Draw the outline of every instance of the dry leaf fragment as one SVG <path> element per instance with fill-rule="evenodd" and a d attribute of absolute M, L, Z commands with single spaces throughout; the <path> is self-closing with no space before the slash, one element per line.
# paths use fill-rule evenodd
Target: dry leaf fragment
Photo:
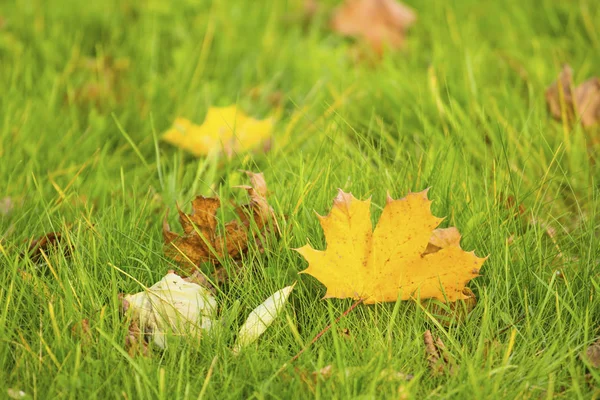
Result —
<path fill-rule="evenodd" d="M 179 221 L 185 233 L 181 236 L 172 232 L 166 218 L 163 223 L 163 235 L 165 242 L 165 254 L 189 271 L 191 262 L 192 270 L 203 262 L 218 263 L 223 257 L 228 256 L 238 259 L 248 248 L 248 240 L 251 235 L 253 226 L 260 232 L 265 230 L 269 222 L 274 220 L 273 211 L 266 200 L 267 188 L 263 173 L 254 173 L 247 171 L 251 181 L 252 186 L 244 186 L 250 197 L 250 203 L 236 207 L 235 211 L 239 219 L 225 223 L 223 234 L 218 233 L 216 213 L 222 202 L 217 197 L 209 198 L 201 196 L 196 197 L 192 203 L 192 214 L 186 214 L 179 208 Z"/>
<path fill-rule="evenodd" d="M 89 344 L 91 337 L 91 332 L 88 319 L 82 319 L 82 320 L 74 324 L 71 329 L 71 333 L 73 337 L 80 340 L 85 344 Z"/>
<path fill-rule="evenodd" d="M 546 91 L 545 95 L 547 104 L 551 114 L 555 119 L 560 120 L 565 116 L 567 120 L 580 119 L 583 126 L 586 127 L 596 124 L 600 121 L 600 79 L 596 77 L 590 79 L 575 87 L 573 83 L 573 71 L 570 66 L 565 65 L 558 78 Z"/>
<path fill-rule="evenodd" d="M 13 399 L 18 400 L 28 398 L 27 393 L 22 390 L 12 388 L 8 388 L 7 391 L 7 396 L 11 399 Z"/>
<path fill-rule="evenodd" d="M 132 320 L 129 325 L 127 334 L 125 340 L 125 347 L 129 355 L 133 357 L 137 354 L 141 354 L 144 356 L 150 356 L 150 351 L 149 346 L 144 333 L 140 327 L 138 321 Z"/>
<path fill-rule="evenodd" d="M 598 339 L 598 340 L 588 347 L 584 355 L 582 355 L 589 364 L 594 368 L 600 368 L 600 339 Z"/>
<path fill-rule="evenodd" d="M 11 198 L 7 196 L 1 199 L 0 200 L 0 216 L 5 216 L 9 215 L 12 211 L 14 207 L 14 204 Z"/>
<path fill-rule="evenodd" d="M 412 9 L 394 0 L 348 0 L 334 12 L 331 23 L 333 30 L 344 35 L 363 38 L 378 53 L 382 53 L 385 45 L 395 48 L 400 48 L 403 44 L 406 31 L 416 21 L 416 15 Z"/>
<path fill-rule="evenodd" d="M 43 254 L 47 254 L 53 248 L 57 248 L 62 239 L 62 233 L 58 232 L 50 232 L 36 239 L 31 239 L 28 249 L 25 253 L 29 255 L 30 259 L 35 263 L 41 262 L 43 259 Z M 69 257 L 70 253 L 70 247 L 65 245 L 64 250 L 64 255 Z"/>
<path fill-rule="evenodd" d="M 434 338 L 430 330 L 426 330 L 423 337 L 425 346 L 425 350 L 432 374 L 434 376 L 446 374 L 454 374 L 456 371 L 456 365 L 452 357 L 449 355 L 443 342 L 440 338 L 434 339 Z"/>
<path fill-rule="evenodd" d="M 289 296 L 295 285 L 296 284 L 286 287 L 276 292 L 252 311 L 245 322 L 240 329 L 237 336 L 236 342 L 233 348 L 234 354 L 238 354 L 243 348 L 257 340 L 266 330 L 272 323 L 282 310 L 286 303 Z"/>
<path fill-rule="evenodd" d="M 197 156 L 207 155 L 214 151 L 222 152 L 229 156 L 237 153 L 249 151 L 267 143 L 271 137 L 275 119 L 269 118 L 259 121 L 246 115 L 234 105 L 222 108 L 210 107 L 202 125 L 197 125 L 186 119 L 180 117 L 176 119 L 172 128 L 165 132 L 162 139 Z"/>
<path fill-rule="evenodd" d="M 431 298 L 449 302 L 469 298 L 463 292 L 466 284 L 478 275 L 485 258 L 479 258 L 473 253 L 462 250 L 456 240 L 447 243 L 439 239 L 433 232 L 442 220 L 432 215 L 430 209 L 431 202 L 427 197 L 427 191 L 409 194 L 404 198 L 395 201 L 390 196 L 374 231 L 371 224 L 370 200 L 361 201 L 340 190 L 330 214 L 325 217 L 318 216 L 328 244 L 326 251 L 318 251 L 307 245 L 297 250 L 309 263 L 308 268 L 301 272 L 311 274 L 328 288 L 325 297 L 362 299 L 368 304 L 416 298 L 424 299 Z M 432 253 L 425 253 L 433 234 L 435 243 L 444 247 Z"/>
<path fill-rule="evenodd" d="M 216 316 L 217 306 L 216 302 L 209 290 L 197 284 L 185 281 L 173 272 L 169 272 L 165 277 L 148 289 L 132 295 L 124 295 L 123 300 L 123 308 L 131 314 L 133 321 L 138 323 L 145 333 L 150 334 L 155 344 L 162 348 L 166 348 L 165 333 L 170 330 L 179 334 L 185 334 L 191 337 L 200 337 L 203 331 L 210 330 Z"/>

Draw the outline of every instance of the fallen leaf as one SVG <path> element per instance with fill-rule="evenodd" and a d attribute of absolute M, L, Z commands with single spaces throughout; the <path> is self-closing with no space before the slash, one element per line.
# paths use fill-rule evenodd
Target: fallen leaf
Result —
<path fill-rule="evenodd" d="M 383 52 L 385 44 L 392 48 L 399 48 L 403 45 L 406 32 L 416 19 L 416 15 L 412 9 L 394 0 L 347 0 L 344 4 L 337 8 L 332 18 L 331 23 L 333 30 L 343 35 L 362 38 L 379 54 Z"/>
<path fill-rule="evenodd" d="M 45 255 L 47 255 L 52 248 L 57 248 L 62 239 L 62 233 L 58 232 L 50 232 L 36 239 L 30 240 L 28 250 L 22 255 L 23 257 L 26 253 L 34 263 L 38 263 L 42 261 Z M 71 251 L 69 246 L 64 246 L 64 255 L 66 256 L 70 255 L 70 251 Z"/>
<path fill-rule="evenodd" d="M 343 329 L 339 329 L 340 336 L 347 340 L 351 340 L 352 339 L 352 335 L 350 329 L 348 328 L 341 328 Z"/>
<path fill-rule="evenodd" d="M 75 339 L 80 340 L 84 344 L 89 344 L 91 340 L 91 332 L 88 319 L 82 319 L 82 320 L 74 324 L 71 329 L 71 334 Z"/>
<path fill-rule="evenodd" d="M 0 216 L 5 216 L 9 215 L 12 211 L 14 207 L 14 204 L 11 198 L 7 196 L 1 199 L 0 200 Z"/>
<path fill-rule="evenodd" d="M 286 287 L 276 292 L 252 311 L 245 322 L 239 330 L 233 349 L 233 354 L 238 354 L 245 347 L 257 340 L 266 330 L 272 323 L 282 310 L 286 303 L 289 296 L 295 285 L 296 284 Z"/>
<path fill-rule="evenodd" d="M 456 371 L 456 365 L 453 359 L 449 354 L 443 342 L 440 338 L 434 339 L 434 338 L 430 330 L 424 331 L 424 338 L 425 350 L 431 371 L 433 376 L 437 376 L 445 374 L 453 375 Z"/>
<path fill-rule="evenodd" d="M 125 347 L 131 357 L 140 354 L 144 356 L 150 356 L 150 349 L 144 333 L 136 320 L 132 320 L 129 325 L 127 334 L 125 338 Z"/>
<path fill-rule="evenodd" d="M 266 199 L 267 191 L 266 183 L 262 173 L 257 174 L 246 171 L 251 181 L 251 186 L 242 186 L 248 193 L 250 197 L 250 203 L 236 207 L 235 211 L 239 219 L 225 223 L 223 234 L 218 232 L 216 213 L 221 204 L 220 199 L 215 197 L 208 198 L 203 196 L 196 197 L 192 203 L 192 214 L 186 214 L 179 208 L 179 220 L 185 233 L 181 236 L 171 231 L 166 218 L 163 223 L 163 235 L 165 242 L 165 254 L 176 261 L 186 270 L 194 270 L 203 262 L 209 262 L 217 264 L 225 255 L 237 259 L 248 249 L 248 240 L 252 233 L 253 224 L 258 232 L 264 231 L 268 225 L 269 221 L 275 222 L 273 212 Z"/>
<path fill-rule="evenodd" d="M 130 313 L 132 321 L 138 324 L 144 333 L 151 336 L 154 343 L 161 348 L 166 348 L 165 334 L 170 331 L 176 334 L 184 334 L 190 337 L 201 337 L 202 333 L 210 330 L 216 316 L 217 306 L 216 301 L 209 290 L 197 284 L 185 281 L 179 276 L 170 271 L 165 277 L 148 289 L 135 294 L 126 295 L 122 297 L 124 311 Z M 132 333 L 137 333 L 134 328 Z"/>
<path fill-rule="evenodd" d="M 216 294 L 216 291 L 214 287 L 207 277 L 200 271 L 196 270 L 189 276 L 185 278 L 184 277 L 184 281 L 196 284 L 204 287 L 207 289 L 214 295 Z"/>
<path fill-rule="evenodd" d="M 404 199 L 394 200 L 390 196 L 374 231 L 372 227 L 370 211 L 370 200 L 361 201 L 340 190 L 330 214 L 325 217 L 318 216 L 329 247 L 324 251 L 318 251 L 307 245 L 297 250 L 309 263 L 308 268 L 300 273 L 308 273 L 327 286 L 326 298 L 347 298 L 362 299 L 368 304 L 416 298 L 424 299 L 431 298 L 449 302 L 469 298 L 463 292 L 466 284 L 478 275 L 485 258 L 479 258 L 472 252 L 464 252 L 456 240 L 446 243 L 434 231 L 442 220 L 432 215 L 430 209 L 431 202 L 427 197 L 427 191 L 408 194 Z M 446 246 L 432 253 L 424 254 L 433 235 L 436 245 Z"/>
<path fill-rule="evenodd" d="M 317 0 L 304 0 L 303 3 L 303 8 L 302 13 L 305 20 L 308 21 L 312 20 L 315 16 L 319 10 L 319 4 Z"/>
<path fill-rule="evenodd" d="M 600 339 L 599 339 L 587 348 L 585 353 L 582 357 L 594 368 L 600 368 Z"/>
<path fill-rule="evenodd" d="M 590 79 L 575 87 L 573 83 L 573 71 L 570 66 L 565 65 L 558 78 L 546 91 L 545 95 L 547 104 L 551 114 L 556 120 L 563 120 L 563 114 L 566 119 L 571 121 L 575 119 L 579 119 L 585 128 L 600 122 L 600 79 L 596 77 Z"/>
<path fill-rule="evenodd" d="M 333 365 L 329 364 L 324 367 L 312 373 L 313 378 L 314 376 L 315 381 L 319 378 L 328 379 L 332 375 L 333 369 Z"/>
<path fill-rule="evenodd" d="M 258 120 L 249 117 L 235 106 L 220 108 L 210 106 L 202 125 L 196 125 L 187 119 L 179 117 L 175 121 L 173 127 L 163 134 L 162 139 L 169 143 L 189 152 L 196 156 L 208 155 L 214 151 L 222 152 L 229 156 L 238 153 L 250 151 L 262 145 L 268 145 L 272 134 L 274 123 L 273 118 Z"/>
<path fill-rule="evenodd" d="M 10 388 L 7 389 L 7 394 L 10 399 L 13 399 L 18 400 L 27 398 L 27 394 L 23 391 L 18 389 Z"/>

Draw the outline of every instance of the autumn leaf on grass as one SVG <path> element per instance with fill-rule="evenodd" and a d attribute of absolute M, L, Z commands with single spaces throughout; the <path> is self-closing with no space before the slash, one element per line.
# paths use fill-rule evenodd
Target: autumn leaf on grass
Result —
<path fill-rule="evenodd" d="M 591 367 L 596 368 L 600 368 L 600 339 L 589 346 L 586 350 L 582 357 Z"/>
<path fill-rule="evenodd" d="M 251 312 L 244 324 L 240 328 L 233 349 L 233 353 L 237 355 L 244 348 L 254 342 L 266 331 L 283 309 L 291 292 L 295 286 L 295 282 L 293 285 L 285 287 L 278 291 L 268 298 Z"/>
<path fill-rule="evenodd" d="M 413 10 L 395 0 L 348 0 L 335 11 L 331 23 L 333 30 L 343 35 L 362 38 L 378 53 L 382 54 L 385 44 L 394 49 L 402 47 L 407 29 L 415 22 L 416 16 Z"/>
<path fill-rule="evenodd" d="M 267 187 L 263 174 L 259 173 L 246 172 L 251 181 L 251 186 L 242 186 L 248 193 L 250 197 L 250 203 L 236 207 L 235 212 L 238 218 L 225 224 L 223 233 L 218 233 L 217 211 L 221 205 L 221 200 L 216 197 L 197 196 L 192 203 L 192 214 L 186 214 L 179 208 L 179 221 L 185 233 L 181 236 L 172 232 L 166 218 L 163 223 L 163 235 L 165 242 L 165 253 L 188 271 L 192 271 L 203 262 L 210 262 L 216 264 L 226 256 L 238 259 L 248 248 L 248 241 L 252 234 L 254 227 L 260 232 L 267 230 L 270 222 L 274 222 L 273 212 L 266 199 Z"/>
<path fill-rule="evenodd" d="M 576 119 L 581 120 L 582 126 L 587 127 L 595 124 L 600 121 L 600 79 L 596 77 L 589 79 L 578 86 L 574 86 L 573 81 L 573 71 L 571 67 L 565 65 L 558 78 L 546 91 L 545 95 L 547 104 L 551 114 L 555 119 L 560 120 L 564 119 L 571 120 Z"/>
<path fill-rule="evenodd" d="M 170 331 L 177 334 L 184 334 L 193 337 L 200 337 L 204 331 L 209 331 L 216 317 L 217 305 L 216 301 L 208 289 L 195 283 L 186 281 L 179 276 L 170 271 L 165 277 L 148 289 L 138 293 L 123 296 L 121 300 L 123 310 L 131 314 L 132 318 L 128 345 L 134 345 L 136 341 L 133 337 L 141 330 L 151 336 L 155 344 L 162 348 L 166 347 L 165 334 Z"/>
<path fill-rule="evenodd" d="M 452 375 L 456 373 L 457 367 L 456 363 L 447 350 L 445 345 L 439 336 L 435 340 L 430 330 L 424 332 L 423 340 L 424 338 L 425 351 L 432 375 L 435 376 L 446 374 Z"/>
<path fill-rule="evenodd" d="M 209 109 L 202 125 L 197 125 L 187 119 L 181 117 L 176 119 L 172 128 L 165 132 L 162 139 L 197 156 L 207 155 L 214 151 L 222 152 L 229 156 L 235 153 L 247 152 L 262 145 L 268 147 L 271 138 L 274 122 L 273 117 L 262 120 L 257 120 L 248 116 L 235 106 L 221 108 L 213 107 Z"/>
<path fill-rule="evenodd" d="M 327 287 L 326 298 L 347 298 L 362 299 L 368 304 L 416 298 L 424 299 L 431 298 L 450 302 L 467 298 L 463 291 L 467 282 L 478 276 L 485 258 L 478 258 L 474 253 L 462 250 L 457 240 L 444 241 L 435 229 L 443 219 L 432 215 L 430 208 L 431 202 L 427 197 L 427 190 L 417 193 L 410 193 L 404 198 L 395 201 L 390 196 L 374 231 L 371 224 L 370 200 L 360 201 L 351 194 L 340 190 L 329 216 L 319 217 L 327 242 L 327 249 L 321 252 L 307 245 L 297 250 L 309 263 L 308 268 L 301 272 L 311 274 Z"/>
<path fill-rule="evenodd" d="M 30 239 L 28 249 L 26 252 L 21 254 L 21 256 L 29 255 L 30 259 L 35 263 L 41 263 L 51 250 L 59 248 L 59 245 L 64 239 L 62 232 L 50 232 L 38 238 Z M 63 249 L 65 257 L 70 256 L 71 252 L 71 243 L 65 244 Z"/>

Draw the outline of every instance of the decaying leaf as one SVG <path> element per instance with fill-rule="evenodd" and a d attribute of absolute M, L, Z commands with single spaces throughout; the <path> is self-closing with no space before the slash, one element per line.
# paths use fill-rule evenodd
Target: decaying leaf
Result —
<path fill-rule="evenodd" d="M 378 53 L 382 53 L 386 45 L 392 48 L 399 48 L 403 45 L 406 32 L 416 19 L 416 15 L 412 9 L 394 0 L 348 0 L 334 12 L 331 23 L 333 30 L 344 35 L 362 38 Z"/>
<path fill-rule="evenodd" d="M 145 356 L 150 356 L 150 349 L 144 333 L 140 327 L 138 321 L 132 320 L 129 325 L 127 334 L 125 340 L 125 347 L 127 350 L 129 355 L 133 357 L 138 354 Z"/>
<path fill-rule="evenodd" d="M 246 172 L 251 179 L 251 186 L 242 186 L 248 193 L 250 197 L 250 203 L 235 208 L 238 219 L 226 223 L 222 234 L 218 233 L 216 213 L 221 204 L 220 198 L 198 196 L 192 203 L 192 214 L 186 214 L 179 208 L 179 220 L 185 233 L 181 236 L 171 231 L 166 219 L 163 223 L 163 236 L 166 244 L 165 249 L 165 254 L 180 264 L 185 270 L 192 271 L 203 262 L 217 263 L 225 257 L 239 258 L 248 248 L 248 240 L 252 233 L 253 225 L 259 232 L 265 230 L 270 220 L 274 222 L 273 212 L 266 199 L 267 188 L 263 173 Z"/>
<path fill-rule="evenodd" d="M 210 107 L 202 125 L 197 125 L 184 118 L 177 118 L 172 128 L 165 132 L 162 139 L 197 156 L 207 155 L 215 151 L 224 153 L 229 156 L 238 153 L 250 151 L 262 145 L 269 145 L 274 123 L 274 119 L 257 120 L 247 116 L 236 105 L 222 108 Z"/>
<path fill-rule="evenodd" d="M 468 298 L 463 291 L 467 282 L 478 276 L 485 258 L 478 258 L 474 253 L 462 251 L 457 238 L 451 236 L 452 230 L 434 231 L 443 219 L 433 216 L 430 210 L 431 201 L 427 197 L 427 191 L 409 194 L 404 198 L 395 201 L 390 196 L 374 231 L 371 224 L 370 200 L 361 201 L 340 190 L 330 214 L 325 217 L 319 217 L 327 242 L 327 250 L 319 251 L 307 245 L 297 250 L 309 263 L 308 268 L 301 272 L 311 274 L 327 287 L 326 298 L 347 298 L 362 299 L 368 304 L 416 298 L 424 299 L 431 298 L 450 302 Z"/>
<path fill-rule="evenodd" d="M 50 232 L 36 239 L 30 240 L 28 249 L 25 254 L 29 255 L 30 259 L 35 263 L 41 262 L 43 260 L 43 256 L 49 253 L 50 249 L 58 247 L 61 241 L 63 236 L 61 232 Z M 70 246 L 64 246 L 64 253 L 67 257 L 70 253 Z"/>
<path fill-rule="evenodd" d="M 295 285 L 290 285 L 276 292 L 250 313 L 247 319 L 240 329 L 233 349 L 234 354 L 238 354 L 243 348 L 256 341 L 266 330 L 272 323 L 282 310 L 286 303 L 289 296 Z"/>
<path fill-rule="evenodd" d="M 565 65 L 558 78 L 546 91 L 545 95 L 547 104 L 551 114 L 554 118 L 560 120 L 564 118 L 571 121 L 575 119 L 579 119 L 585 128 L 600 122 L 600 78 L 596 77 L 589 79 L 578 86 L 574 86 L 573 81 L 573 71 L 571 67 Z"/>
<path fill-rule="evenodd" d="M 4 216 L 9 215 L 12 211 L 14 207 L 14 204 L 11 198 L 7 196 L 1 199 L 0 200 L 0 216 Z"/>
<path fill-rule="evenodd" d="M 89 344 L 92 338 L 91 333 L 90 327 L 88 319 L 84 319 L 74 324 L 71 328 L 71 334 L 73 338 L 81 341 L 85 345 Z"/>
<path fill-rule="evenodd" d="M 22 390 L 12 388 L 8 388 L 7 390 L 7 394 L 8 398 L 18 400 L 28 398 L 27 393 Z"/>
<path fill-rule="evenodd" d="M 582 356 L 593 368 L 600 368 L 600 338 L 597 341 L 590 345 Z"/>
<path fill-rule="evenodd" d="M 170 331 L 176 334 L 184 334 L 191 337 L 200 337 L 203 331 L 207 331 L 211 329 L 217 310 L 217 304 L 209 290 L 197 284 L 185 281 L 179 276 L 170 271 L 165 277 L 148 289 L 132 295 L 126 295 L 122 298 L 124 310 L 130 313 L 133 322 L 137 323 L 144 333 L 150 335 L 154 343 L 161 348 L 166 348 L 165 334 Z"/>
<path fill-rule="evenodd" d="M 448 352 L 443 342 L 439 337 L 435 340 L 430 330 L 424 331 L 424 338 L 425 350 L 430 367 L 433 376 L 448 374 L 453 375 L 456 371 L 456 364 L 454 360 Z"/>

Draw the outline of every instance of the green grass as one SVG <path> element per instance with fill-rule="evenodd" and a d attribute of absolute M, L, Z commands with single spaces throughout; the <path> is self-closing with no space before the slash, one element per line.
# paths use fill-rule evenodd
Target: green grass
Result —
<path fill-rule="evenodd" d="M 0 4 L 0 158 L 0 197 L 9 196 L 16 207 L 0 221 L 0 399 L 13 387 L 35 398 L 218 398 L 490 398 L 592 398 L 600 393 L 600 371 L 588 369 L 579 354 L 600 335 L 600 199 L 598 159 L 600 128 L 585 130 L 549 119 L 543 93 L 565 62 L 574 67 L 576 83 L 600 73 L 600 6 L 586 0 L 407 2 L 417 8 L 419 20 L 410 33 L 405 51 L 386 55 L 377 65 L 352 59 L 352 42 L 330 33 L 327 24 L 328 3 L 310 26 L 302 23 L 300 1 L 132 1 L 19 0 Z M 469 283 L 479 302 L 465 322 L 445 328 L 413 301 L 358 307 L 313 345 L 289 369 L 279 369 L 317 334 L 352 304 L 352 300 L 321 300 L 325 288 L 309 275 L 297 275 L 307 264 L 293 249 L 308 243 L 323 250 L 325 242 L 314 211 L 326 214 L 339 187 L 363 199 L 373 195 L 374 218 L 378 218 L 388 190 L 395 197 L 430 187 L 434 215 L 447 216 L 441 226 L 456 226 L 463 233 L 462 247 L 488 257 L 480 277 Z M 244 272 L 218 296 L 223 316 L 234 320 L 232 328 L 198 343 L 184 341 L 150 357 L 129 357 L 124 350 L 125 325 L 119 313 L 118 293 L 133 293 L 154 283 L 175 266 L 162 254 L 161 220 L 167 207 L 175 225 L 174 203 L 187 204 L 197 193 L 244 200 L 244 194 L 233 186 L 247 183 L 240 169 L 264 172 L 284 235 L 270 240 L 264 255 L 252 249 L 243 260 Z M 200 122 L 209 106 L 236 103 L 258 118 L 270 114 L 269 94 L 280 91 L 284 99 L 273 151 L 265 154 L 238 154 L 229 161 L 194 158 L 156 139 L 180 115 Z M 268 295 L 298 280 L 285 312 L 256 344 L 236 358 L 230 351 L 239 322 Z M 455 376 L 431 377 L 421 338 L 427 328 L 442 338 L 459 367 Z M 55 251 L 40 266 L 19 255 L 29 239 L 51 231 L 64 231 L 72 256 Z M 105 56 L 115 60 L 113 86 L 91 103 L 80 97 L 86 83 L 107 84 L 101 68 Z M 302 377 L 331 363 L 334 375 L 309 386 Z M 83 318 L 89 319 L 93 338 L 87 342 L 70 331 Z M 408 382 L 381 379 L 384 368 L 415 376 Z M 516 216 L 520 202 L 526 210 L 522 217 Z M 351 340 L 344 339 L 343 327 L 351 331 Z M 517 204 L 506 206 L 510 195 Z"/>

